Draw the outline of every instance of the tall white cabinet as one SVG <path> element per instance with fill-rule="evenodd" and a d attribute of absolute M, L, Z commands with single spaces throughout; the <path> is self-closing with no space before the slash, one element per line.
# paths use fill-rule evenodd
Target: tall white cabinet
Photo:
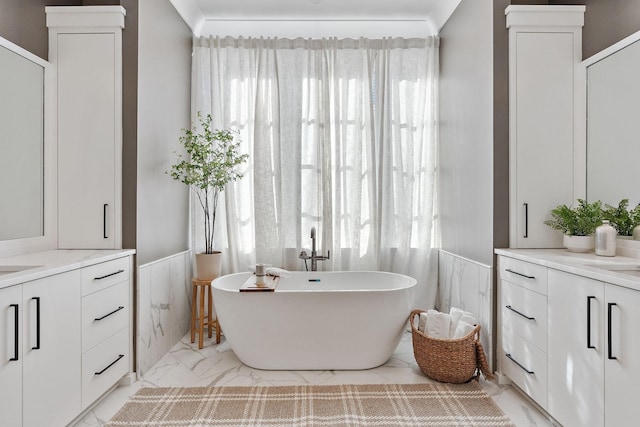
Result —
<path fill-rule="evenodd" d="M 122 32 L 124 26 L 125 9 L 120 6 L 84 6 L 80 7 L 46 7 L 47 25 L 49 29 L 49 59 L 56 67 L 56 117 L 58 153 L 58 247 L 62 249 L 121 249 L 122 187 Z"/>
<path fill-rule="evenodd" d="M 562 235 L 542 223 L 550 217 L 550 210 L 561 204 L 571 205 L 574 201 L 573 178 L 574 114 L 575 96 L 574 68 L 581 60 L 583 15 L 585 10 L 584 6 L 508 6 L 506 10 L 506 20 L 509 31 L 510 193 L 510 248 L 547 248 L 562 247 Z"/>

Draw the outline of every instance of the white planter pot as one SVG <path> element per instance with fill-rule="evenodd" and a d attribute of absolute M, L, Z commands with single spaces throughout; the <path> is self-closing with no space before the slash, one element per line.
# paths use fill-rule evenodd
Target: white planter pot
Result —
<path fill-rule="evenodd" d="M 221 270 L 222 253 L 218 251 L 215 251 L 211 254 L 196 254 L 196 278 L 202 280 L 212 280 L 220 276 Z"/>
<path fill-rule="evenodd" d="M 576 236 L 564 235 L 563 240 L 563 245 L 571 252 L 576 252 L 580 253 L 589 252 L 593 250 L 595 246 L 595 240 L 593 235 L 587 236 Z"/>

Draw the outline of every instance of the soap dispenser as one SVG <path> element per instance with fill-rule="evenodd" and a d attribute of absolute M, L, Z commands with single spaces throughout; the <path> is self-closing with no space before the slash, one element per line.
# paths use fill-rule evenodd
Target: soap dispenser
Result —
<path fill-rule="evenodd" d="M 609 220 L 603 220 L 603 224 L 596 228 L 595 235 L 595 253 L 599 256 L 615 256 L 616 250 L 616 241 L 617 231 L 609 222 Z"/>

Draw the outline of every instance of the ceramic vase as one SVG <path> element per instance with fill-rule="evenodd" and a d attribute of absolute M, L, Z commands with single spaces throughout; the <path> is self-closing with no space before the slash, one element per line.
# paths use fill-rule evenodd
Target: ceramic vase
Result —
<path fill-rule="evenodd" d="M 219 251 L 215 251 L 211 254 L 200 253 L 202 254 L 196 254 L 196 278 L 202 280 L 212 280 L 220 276 L 221 270 L 222 253 Z"/>
<path fill-rule="evenodd" d="M 576 252 L 580 253 L 589 252 L 593 250 L 595 246 L 595 240 L 593 235 L 587 236 L 576 236 L 564 235 L 563 244 L 569 252 Z"/>

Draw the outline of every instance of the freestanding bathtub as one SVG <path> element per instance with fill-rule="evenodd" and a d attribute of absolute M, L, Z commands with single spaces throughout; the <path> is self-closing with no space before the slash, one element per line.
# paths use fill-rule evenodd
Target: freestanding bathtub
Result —
<path fill-rule="evenodd" d="M 215 280 L 212 284 L 215 308 L 223 332 L 236 356 L 245 364 L 253 368 L 269 370 L 356 370 L 373 368 L 386 362 L 397 347 L 412 307 L 416 279 L 398 274 L 381 272 L 292 272 L 290 277 L 280 279 L 275 292 L 239 292 L 240 287 L 252 273 L 240 273 L 223 276 Z"/>

